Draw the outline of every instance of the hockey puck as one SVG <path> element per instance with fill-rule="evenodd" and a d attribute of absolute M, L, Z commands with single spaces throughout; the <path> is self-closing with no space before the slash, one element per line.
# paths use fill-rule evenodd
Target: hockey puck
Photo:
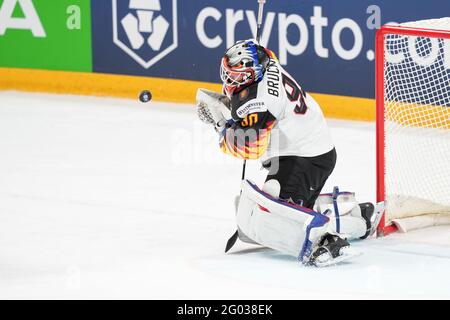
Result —
<path fill-rule="evenodd" d="M 139 98 L 139 100 L 144 103 L 148 102 L 152 99 L 152 95 L 150 91 L 148 90 L 144 90 L 140 93 Z"/>

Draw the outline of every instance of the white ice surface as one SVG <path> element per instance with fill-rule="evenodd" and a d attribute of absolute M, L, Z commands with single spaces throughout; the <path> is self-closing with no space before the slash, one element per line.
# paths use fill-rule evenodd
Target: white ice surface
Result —
<path fill-rule="evenodd" d="M 157 103 L 142 104 L 134 101 L 74 96 L 0 92 L 0 298 L 48 298 L 206 299 L 333 299 L 450 298 L 450 228 L 442 227 L 352 243 L 365 254 L 343 265 L 322 269 L 301 267 L 294 259 L 270 250 L 239 243 L 230 254 L 223 254 L 225 242 L 235 229 L 233 200 L 240 188 L 241 162 L 224 155 L 218 150 L 216 133 L 198 121 L 191 106 Z M 329 120 L 338 154 L 338 165 L 323 191 L 328 191 L 336 184 L 343 190 L 356 191 L 359 201 L 375 201 L 375 137 L 373 124 Z M 260 183 L 264 178 L 264 171 L 260 171 L 256 161 L 249 165 L 248 176 Z"/>

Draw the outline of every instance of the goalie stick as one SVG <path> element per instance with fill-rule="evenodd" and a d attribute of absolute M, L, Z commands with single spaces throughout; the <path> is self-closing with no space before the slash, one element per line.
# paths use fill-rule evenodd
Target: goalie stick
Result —
<path fill-rule="evenodd" d="M 263 20 L 264 6 L 266 2 L 266 0 L 258 0 L 259 5 L 258 14 L 257 28 L 256 39 L 259 45 L 260 41 L 262 28 Z M 246 160 L 243 161 L 242 178 L 242 182 L 245 178 L 246 166 Z"/>
<path fill-rule="evenodd" d="M 266 0 L 258 0 L 259 7 L 258 10 L 258 15 L 257 28 L 256 39 L 258 43 L 260 42 L 263 20 L 264 6 L 266 2 Z M 227 242 L 225 250 L 225 254 L 226 253 L 233 247 L 236 242 L 238 238 L 238 231 L 236 231 L 230 238 Z M 245 177 L 246 167 L 246 159 L 243 160 L 242 176 L 241 181 L 244 181 Z M 237 209 L 236 207 L 236 211 L 237 213 Z"/>

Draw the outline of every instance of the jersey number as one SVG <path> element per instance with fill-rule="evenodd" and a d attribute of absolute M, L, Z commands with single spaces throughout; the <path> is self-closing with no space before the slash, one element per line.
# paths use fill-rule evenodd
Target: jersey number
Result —
<path fill-rule="evenodd" d="M 287 95 L 287 96 L 291 102 L 295 102 L 297 106 L 293 109 L 296 114 L 300 114 L 302 115 L 306 113 L 307 109 L 308 109 L 305 101 L 306 95 L 305 91 L 300 87 L 289 77 L 283 74 L 282 76 L 284 88 L 285 88 Z"/>
<path fill-rule="evenodd" d="M 247 115 L 241 123 L 242 126 L 244 127 L 251 126 L 255 125 L 258 121 L 258 115 L 256 112 L 255 114 L 251 114 Z"/>

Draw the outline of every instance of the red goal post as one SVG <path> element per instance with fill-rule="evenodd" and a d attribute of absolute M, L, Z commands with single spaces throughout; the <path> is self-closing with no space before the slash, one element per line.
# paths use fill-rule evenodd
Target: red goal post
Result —
<path fill-rule="evenodd" d="M 386 235 L 398 230 L 418 228 L 433 225 L 450 223 L 450 31 L 450 18 L 443 18 L 396 25 L 385 25 L 378 30 L 376 36 L 376 120 L 377 176 L 377 202 L 385 201 L 386 209 L 378 228 L 378 235 Z M 441 168 L 427 168 L 433 166 L 444 166 Z M 430 212 L 425 211 L 430 208 Z"/>

